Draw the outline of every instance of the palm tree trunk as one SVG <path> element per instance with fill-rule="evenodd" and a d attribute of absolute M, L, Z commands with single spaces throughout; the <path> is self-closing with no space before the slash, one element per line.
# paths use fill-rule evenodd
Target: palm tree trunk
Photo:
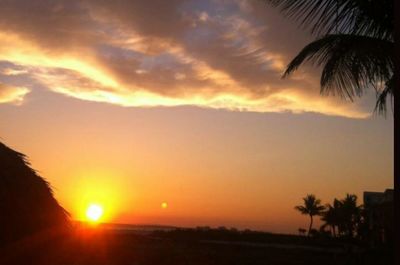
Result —
<path fill-rule="evenodd" d="M 313 223 L 313 217 L 314 216 L 310 215 L 310 223 L 308 232 L 308 236 L 310 236 L 311 231 Z"/>
<path fill-rule="evenodd" d="M 335 238 L 336 236 L 336 229 L 335 225 L 332 225 L 333 235 Z"/>

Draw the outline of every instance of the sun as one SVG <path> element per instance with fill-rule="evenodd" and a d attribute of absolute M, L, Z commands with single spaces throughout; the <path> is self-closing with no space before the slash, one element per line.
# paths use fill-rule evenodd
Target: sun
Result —
<path fill-rule="evenodd" d="M 94 222 L 98 222 L 102 216 L 103 214 L 103 209 L 100 205 L 96 204 L 90 204 L 88 208 L 87 207 L 86 216 L 87 217 L 89 221 Z"/>

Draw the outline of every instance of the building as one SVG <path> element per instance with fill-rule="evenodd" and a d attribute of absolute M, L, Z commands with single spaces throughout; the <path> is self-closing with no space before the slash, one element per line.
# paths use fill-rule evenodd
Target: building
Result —
<path fill-rule="evenodd" d="M 375 245 L 381 243 L 388 243 L 392 242 L 393 238 L 394 224 L 394 189 L 387 189 L 383 192 L 372 192 L 366 191 L 363 195 L 365 214 L 364 216 L 368 231 L 368 238 L 372 245 Z"/>
<path fill-rule="evenodd" d="M 363 193 L 364 207 L 366 207 L 367 208 L 376 206 L 386 202 L 393 202 L 394 194 L 394 190 L 392 189 L 387 189 L 383 192 L 371 192 L 367 191 Z"/>

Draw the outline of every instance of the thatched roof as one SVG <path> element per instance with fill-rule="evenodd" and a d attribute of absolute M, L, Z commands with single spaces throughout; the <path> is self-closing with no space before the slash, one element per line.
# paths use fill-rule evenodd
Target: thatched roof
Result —
<path fill-rule="evenodd" d="M 59 204 L 54 197 L 52 190 L 48 182 L 37 174 L 36 171 L 31 168 L 26 156 L 9 148 L 0 142 L 0 245 L 26 238 L 41 231 L 67 228 L 69 224 L 69 215 Z"/>

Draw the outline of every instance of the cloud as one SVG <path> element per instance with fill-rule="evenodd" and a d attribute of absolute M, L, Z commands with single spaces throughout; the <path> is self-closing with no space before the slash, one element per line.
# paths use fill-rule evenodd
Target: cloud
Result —
<path fill-rule="evenodd" d="M 22 104 L 23 101 L 26 94 L 27 94 L 31 91 L 27 88 L 23 87 L 16 87 L 10 86 L 0 83 L 0 104 L 7 103 L 18 105 Z"/>
<path fill-rule="evenodd" d="M 300 72 L 289 79 L 281 80 L 281 74 L 289 60 L 309 39 L 268 7 L 255 1 L 227 1 L 221 0 L 197 1 L 165 0 L 148 1 L 106 0 L 90 1 L 43 0 L 33 1 L 14 0 L 0 2 L 0 61 L 19 65 L 14 69 L 3 69 L 0 81 L 6 76 L 26 75 L 54 92 L 85 100 L 137 107 L 191 105 L 208 108 L 216 108 L 240 111 L 273 112 L 316 112 L 328 115 L 362 118 L 369 115 L 349 103 L 334 98 L 320 97 L 317 76 L 313 71 Z"/>

